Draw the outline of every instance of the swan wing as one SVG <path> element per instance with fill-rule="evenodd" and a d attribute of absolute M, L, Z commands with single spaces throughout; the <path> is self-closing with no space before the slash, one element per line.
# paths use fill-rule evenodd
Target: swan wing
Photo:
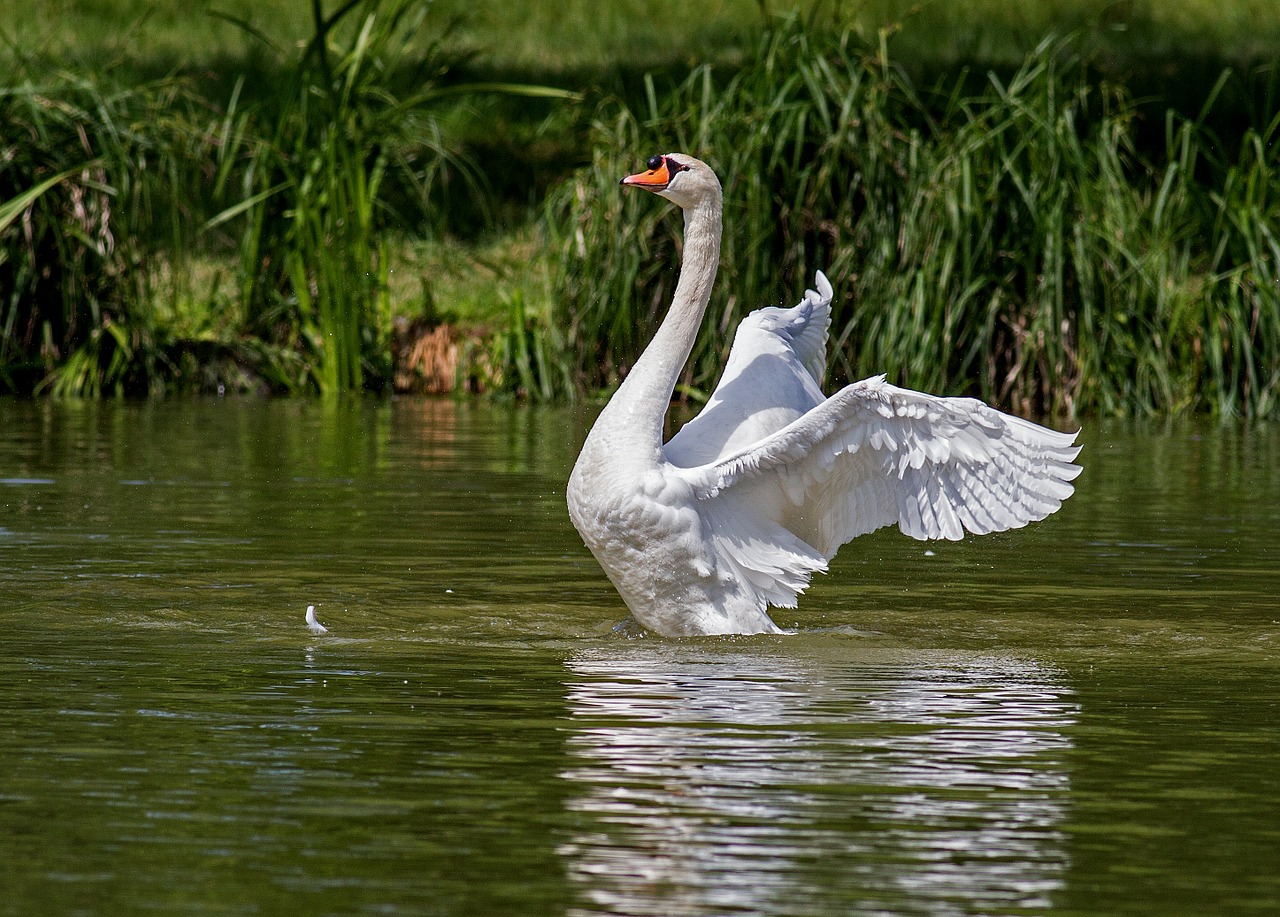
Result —
<path fill-rule="evenodd" d="M 777 432 L 733 454 L 698 467 L 678 470 L 701 503 L 717 549 L 733 566 L 750 568 L 767 601 L 787 606 L 846 541 L 895 522 L 903 532 L 917 539 L 960 539 L 966 530 L 977 535 L 1015 528 L 1050 515 L 1073 491 L 1072 480 L 1077 476 L 1075 434 L 1062 434 L 995 410 L 975 399 L 938 397 L 892 386 L 881 375 L 850 385 Z"/>
<path fill-rule="evenodd" d="M 827 336 L 831 321 L 832 288 L 826 276 L 818 271 L 815 285 L 794 308 L 765 308 L 752 312 L 739 323 L 722 378 L 701 412 L 689 422 L 664 446 L 666 460 L 679 467 L 692 467 L 718 461 L 785 428 L 825 400 L 820 387 L 825 372 Z"/>

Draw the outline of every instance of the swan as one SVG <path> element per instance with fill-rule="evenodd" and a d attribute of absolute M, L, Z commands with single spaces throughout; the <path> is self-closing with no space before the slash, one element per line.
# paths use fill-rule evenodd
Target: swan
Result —
<path fill-rule="evenodd" d="M 973 398 L 940 397 L 896 387 L 881 374 L 848 385 L 828 398 L 821 391 L 833 288 L 822 272 L 796 307 L 756 310 L 740 322 L 721 380 L 702 410 L 664 444 L 664 419 L 677 379 L 693 347 L 717 273 L 722 227 L 722 190 L 711 167 L 687 154 L 672 153 L 649 158 L 646 171 L 622 178 L 621 185 L 645 189 L 677 204 L 684 213 L 684 249 L 674 299 L 658 331 L 590 429 L 567 483 L 567 504 L 574 525 L 640 625 L 663 636 L 783 633 L 767 613 L 768 606 L 794 607 L 815 572 L 824 571 L 843 543 L 892 523 L 914 539 L 952 539 L 1016 528 L 1054 513 L 1074 491 L 1076 435 L 1060 433 L 996 410 Z"/>

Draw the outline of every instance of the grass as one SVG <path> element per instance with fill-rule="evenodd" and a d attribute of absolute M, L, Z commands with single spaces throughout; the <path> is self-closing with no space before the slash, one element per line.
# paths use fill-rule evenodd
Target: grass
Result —
<path fill-rule="evenodd" d="M 616 180 L 643 158 L 631 151 L 682 150 L 707 155 L 725 180 L 727 231 L 720 286 L 681 384 L 693 398 L 705 397 L 719 375 L 737 318 L 760 304 L 792 303 L 821 266 L 842 291 L 832 309 L 836 375 L 848 379 L 883 370 L 901 384 L 932 391 L 976 395 L 1025 413 L 1173 413 L 1190 410 L 1261 415 L 1273 412 L 1280 373 L 1280 288 L 1273 282 L 1280 257 L 1272 228 L 1280 223 L 1280 116 L 1244 132 L 1238 145 L 1222 142 L 1203 122 L 1168 113 L 1162 155 L 1150 160 L 1137 148 L 1135 104 L 1121 88 L 1098 81 L 1068 43 L 1043 43 L 1007 81 L 994 75 L 976 92 L 960 79 L 923 94 L 889 56 L 887 41 L 870 47 L 850 37 L 823 38 L 794 18 L 765 37 L 754 60 L 722 87 L 705 67 L 637 113 L 620 104 L 603 111 L 591 140 L 596 160 L 550 200 L 546 223 L 556 252 L 554 325 L 568 328 L 576 385 L 585 391 L 617 383 L 654 329 L 674 289 L 679 229 L 674 211 L 641 196 L 618 194 Z"/>
<path fill-rule="evenodd" d="M 1276 79 L 1266 64 L 1280 47 L 1280 25 L 1262 0 L 1147 2 L 984 0 L 913 4 L 891 0 L 813 4 L 762 39 L 772 3 L 716 0 L 683 17 L 642 3 L 523 0 L 479 7 L 454 1 L 325 3 L 35 0 L 35 10 L 0 15 L 8 74 L 0 139 L 27 130 L 38 143 L 0 143 L 0 316 L 0 386 L 73 395 L 237 388 L 334 391 L 388 384 L 394 329 L 405 321 L 466 323 L 486 384 L 535 397 L 561 397 L 616 383 L 639 351 L 670 296 L 679 222 L 652 201 L 618 194 L 616 179 L 659 148 L 703 153 L 725 176 L 730 210 L 721 293 L 681 390 L 696 400 L 714 383 L 733 319 L 755 305 L 792 300 L 815 266 L 828 265 L 839 286 L 837 375 L 886 370 L 908 385 L 976 393 L 1024 411 L 1276 413 Z M 516 82 L 582 93 L 586 102 L 465 90 Z M 1070 43 L 1043 44 L 1049 31 L 1076 33 Z"/>
<path fill-rule="evenodd" d="M 1047 34 L 1081 31 L 1090 35 L 1090 45 L 1117 61 L 1206 58 L 1237 64 L 1273 58 L 1280 36 L 1273 0 L 1124 0 L 951 0 L 947 3 L 912 0 L 860 0 L 856 2 L 793 3 L 764 0 L 708 0 L 686 15 L 674 15 L 646 0 L 508 0 L 500 4 L 470 4 L 457 0 L 438 0 L 435 11 L 443 20 L 460 19 L 453 35 L 458 45 L 476 50 L 494 71 L 522 71 L 539 76 L 645 70 L 706 62 L 737 64 L 751 51 L 765 15 L 814 8 L 838 29 L 848 27 L 872 42 L 882 27 L 903 24 L 896 49 L 903 61 L 1016 65 Z M 35 0 L 0 11 L 0 26 L 16 49 L 97 67 L 108 65 L 140 68 L 152 77 L 174 68 L 196 70 L 257 53 L 257 43 L 228 21 L 207 16 L 213 10 L 251 22 L 277 43 L 287 44 L 309 33 L 313 14 L 308 4 L 282 0 Z"/>
<path fill-rule="evenodd" d="M 148 375 L 159 356 L 146 316 L 155 300 L 148 273 L 135 269 L 153 256 L 156 240 L 184 232 L 174 185 L 183 183 L 181 157 L 169 153 L 185 141 L 176 126 L 185 103 L 180 87 L 168 82 L 111 91 L 77 77 L 64 77 L 47 84 L 23 83 L 0 92 L 0 117 L 6 141 L 0 143 L 0 197 L 5 215 L 0 225 L 0 379 L 12 387 L 59 386 L 62 379 L 81 379 L 78 389 L 93 395 L 136 374 Z M 103 371 L 88 373 L 90 362 Z"/>
<path fill-rule="evenodd" d="M 276 328 L 285 329 L 285 345 L 310 352 L 311 378 L 299 386 L 337 393 L 385 383 L 391 373 L 389 358 L 390 312 L 387 241 L 376 229 L 387 170 L 399 163 L 410 182 L 426 192 L 445 152 L 430 148 L 425 167 L 407 167 L 404 161 L 417 114 L 428 99 L 438 67 L 429 45 L 425 52 L 411 48 L 425 19 L 422 5 L 409 2 L 346 4 L 327 14 L 317 0 L 313 4 L 312 39 L 298 51 L 278 49 L 286 58 L 287 86 L 275 102 L 234 121 L 237 143 L 223 145 L 220 184 L 239 176 L 243 199 L 210 220 L 210 226 L 243 219 L 241 253 L 242 302 L 259 337 L 270 338 Z M 408 94 L 397 94 L 391 80 L 413 82 Z M 235 162 L 242 146 L 244 162 Z"/>
<path fill-rule="evenodd" d="M 281 45 L 246 21 L 232 23 L 278 58 L 274 87 L 246 102 L 242 76 L 221 106 L 199 96 L 188 79 L 172 78 L 111 94 L 111 82 L 40 71 L 47 84 L 24 81 L 3 94 L 5 128 L 36 140 L 7 148 L 0 169 L 1 225 L 12 292 L 2 316 L 7 332 L 0 361 L 9 388 L 62 394 L 153 393 L 174 388 L 243 386 L 328 393 L 388 387 L 392 377 L 391 250 L 439 204 L 439 188 L 450 180 L 479 186 L 469 167 L 441 144 L 432 105 L 473 91 L 565 99 L 565 92 L 518 84 L 440 85 L 448 66 L 428 4 L 415 0 L 350 0 L 327 11 L 315 0 L 309 40 Z M 220 272 L 204 305 L 209 321 L 192 323 L 195 266 L 234 252 L 239 262 Z M 94 157 L 78 181 L 64 160 L 69 150 L 72 159 Z M 156 309 L 161 297 L 184 308 Z"/>

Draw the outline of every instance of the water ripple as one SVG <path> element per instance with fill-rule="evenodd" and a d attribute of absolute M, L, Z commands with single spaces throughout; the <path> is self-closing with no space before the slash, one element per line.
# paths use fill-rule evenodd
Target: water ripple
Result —
<path fill-rule="evenodd" d="M 838 898 L 854 909 L 920 909 L 938 913 L 1044 908 L 1061 885 L 1069 861 L 1061 828 L 1070 780 L 1063 764 L 1078 706 L 1050 672 L 1022 663 L 980 659 L 965 667 L 837 667 L 755 658 L 676 661 L 661 650 L 608 658 L 581 657 L 569 663 L 568 697 L 574 728 L 568 743 L 576 764 L 561 775 L 576 790 L 569 806 L 584 819 L 583 828 L 560 848 L 571 877 L 584 891 L 578 914 L 822 913 Z"/>

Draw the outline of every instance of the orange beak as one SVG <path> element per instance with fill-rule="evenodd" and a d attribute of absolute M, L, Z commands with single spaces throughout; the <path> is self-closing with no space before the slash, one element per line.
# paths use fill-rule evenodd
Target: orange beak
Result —
<path fill-rule="evenodd" d="M 640 187 L 653 192 L 659 192 L 665 190 L 671 180 L 671 176 L 665 156 L 658 168 L 627 176 L 621 179 L 620 184 Z"/>

